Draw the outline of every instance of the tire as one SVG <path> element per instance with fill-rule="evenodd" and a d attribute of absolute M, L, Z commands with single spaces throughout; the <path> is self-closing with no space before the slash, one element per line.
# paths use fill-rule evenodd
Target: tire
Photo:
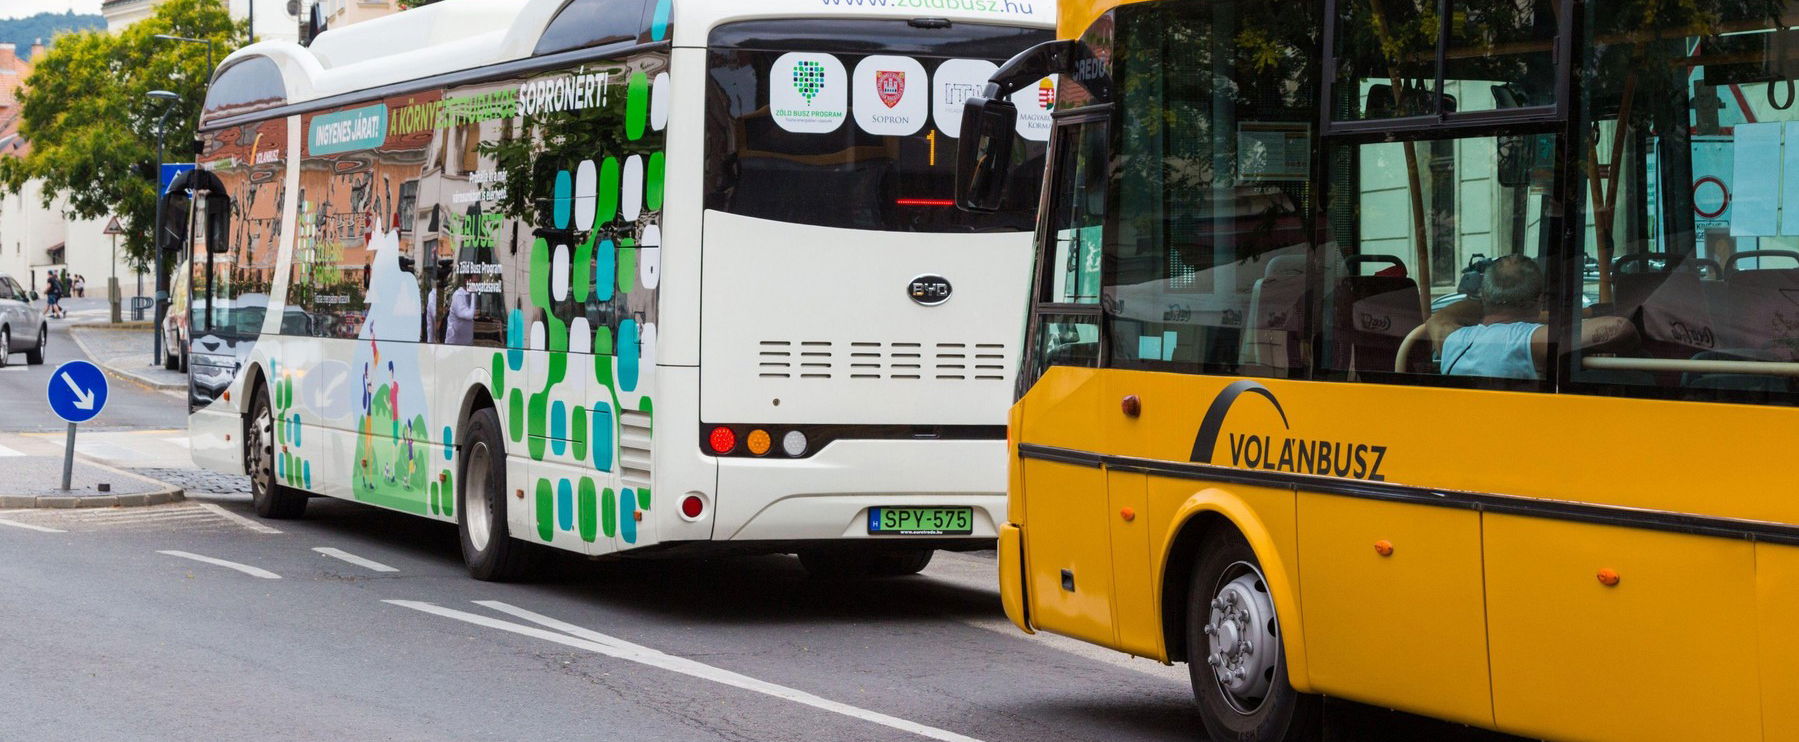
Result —
<path fill-rule="evenodd" d="M 177 370 L 183 373 L 187 373 L 189 370 L 189 354 L 184 347 L 179 357 L 179 367 Z"/>
<path fill-rule="evenodd" d="M 507 517 L 507 483 L 505 450 L 498 414 L 490 408 L 477 411 L 466 424 L 458 451 L 457 521 L 462 553 L 470 575 L 478 580 L 502 582 L 519 580 L 532 571 L 539 553 L 532 545 L 511 538 Z"/>
<path fill-rule="evenodd" d="M 803 549 L 798 555 L 802 565 L 812 577 L 824 579 L 848 579 L 908 576 L 919 573 L 930 563 L 935 553 L 933 549 L 877 549 L 850 547 Z"/>
<path fill-rule="evenodd" d="M 4 328 L 0 328 L 0 368 L 4 368 L 8 366 L 12 350 L 10 342 L 10 331 Z"/>
<path fill-rule="evenodd" d="M 261 517 L 271 519 L 296 519 L 303 516 L 308 500 L 308 494 L 281 485 L 275 476 L 273 423 L 266 387 L 259 387 L 255 394 L 245 432 L 245 447 L 246 471 L 250 477 L 254 511 Z"/>
<path fill-rule="evenodd" d="M 180 356 L 174 349 L 165 347 L 163 355 L 163 361 L 162 365 L 165 370 L 178 370 L 180 363 Z"/>
<path fill-rule="evenodd" d="M 38 342 L 35 348 L 26 352 L 26 360 L 28 365 L 42 365 L 45 361 L 45 353 L 47 349 L 47 327 L 41 326 L 38 335 Z"/>
<path fill-rule="evenodd" d="M 1234 742 L 1313 742 L 1321 734 L 1322 698 L 1297 692 L 1288 683 L 1287 664 L 1274 606 L 1255 554 L 1236 530 L 1214 531 L 1198 558 L 1192 577 L 1186 614 L 1187 652 L 1192 686 L 1209 739 Z M 1238 671 L 1225 681 L 1213 663 Z"/>

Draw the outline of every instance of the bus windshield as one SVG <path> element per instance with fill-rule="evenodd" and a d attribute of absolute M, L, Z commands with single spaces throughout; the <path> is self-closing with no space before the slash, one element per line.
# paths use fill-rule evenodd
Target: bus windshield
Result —
<path fill-rule="evenodd" d="M 1014 98 L 1021 110 L 1009 207 L 996 214 L 967 213 L 954 207 L 955 166 L 963 100 L 980 91 L 1001 62 L 1050 36 L 1048 31 L 968 24 L 926 29 L 903 21 L 851 21 L 808 25 L 803 36 L 792 35 L 791 24 L 754 22 L 730 25 L 714 33 L 709 58 L 707 153 L 707 209 L 790 223 L 852 229 L 909 232 L 1014 232 L 1031 230 L 1054 96 L 1053 82 L 1046 81 Z"/>

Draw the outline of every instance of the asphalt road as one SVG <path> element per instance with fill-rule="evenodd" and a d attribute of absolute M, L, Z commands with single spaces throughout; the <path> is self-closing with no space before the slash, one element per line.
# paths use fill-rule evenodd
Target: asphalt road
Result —
<path fill-rule="evenodd" d="M 237 738 L 764 740 L 1194 740 L 1197 725 L 1181 670 L 1139 661 L 1105 661 L 1011 631 L 989 586 L 992 560 L 975 556 L 944 557 L 922 577 L 856 583 L 811 581 L 791 558 L 596 563 L 573 559 L 560 561 L 536 584 L 500 585 L 472 581 L 461 570 L 453 528 L 349 503 L 315 500 L 307 520 L 267 524 L 243 519 L 248 503 L 235 494 L 134 511 L 12 512 L 0 519 L 37 528 L 0 527 L 0 636 L 11 649 L 0 685 L 10 711 L 0 716 L 0 739 Z M 226 560 L 260 575 L 191 558 Z"/>
<path fill-rule="evenodd" d="M 112 400 L 80 450 L 113 466 L 136 468 L 189 488 L 189 502 L 155 508 L 0 512 L 0 695 L 0 739 L 381 739 L 805 740 L 811 742 L 886 740 L 1200 740 L 1184 666 L 1166 667 L 1059 637 L 1021 634 L 1000 613 L 991 555 L 941 555 L 921 576 L 869 582 L 813 581 L 791 557 L 674 561 L 557 559 L 531 584 L 477 583 L 464 573 L 454 527 L 343 501 L 314 499 L 303 521 L 261 522 L 251 515 L 243 479 L 185 468 L 182 399 L 114 380 Z M 41 400 L 52 367 L 79 354 L 65 331 L 53 330 L 50 364 L 0 372 L 0 434 L 60 430 Z M 1495 738 L 1394 713 L 1334 702 L 1326 707 L 1329 740 L 1435 740 Z"/>
<path fill-rule="evenodd" d="M 66 425 L 51 414 L 46 399 L 46 391 L 54 369 L 69 360 L 89 360 L 75 344 L 64 322 L 52 320 L 50 324 L 49 346 L 44 365 L 26 366 L 24 354 L 14 354 L 5 368 L 0 368 L 0 431 L 19 433 L 61 431 Z M 80 428 L 84 431 L 124 430 L 156 427 L 165 428 L 185 428 L 185 411 L 180 397 L 156 391 L 109 375 L 109 400 L 101 415 Z M 150 339 L 146 329 L 144 357 L 148 360 Z"/>

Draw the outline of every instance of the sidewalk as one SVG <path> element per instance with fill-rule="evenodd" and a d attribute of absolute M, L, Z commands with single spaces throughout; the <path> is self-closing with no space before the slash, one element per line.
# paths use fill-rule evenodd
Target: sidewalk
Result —
<path fill-rule="evenodd" d="M 68 328 L 71 336 L 82 352 L 110 373 L 159 391 L 181 392 L 188 388 L 187 373 L 169 370 L 150 362 L 152 336 L 148 325 L 74 324 Z"/>
<path fill-rule="evenodd" d="M 71 490 L 59 490 L 62 467 L 61 437 L 42 437 L 6 436 L 0 439 L 0 482 L 5 482 L 0 497 L 0 508 L 58 508 L 136 506 L 164 504 L 184 499 L 183 489 L 77 457 L 72 468 Z"/>

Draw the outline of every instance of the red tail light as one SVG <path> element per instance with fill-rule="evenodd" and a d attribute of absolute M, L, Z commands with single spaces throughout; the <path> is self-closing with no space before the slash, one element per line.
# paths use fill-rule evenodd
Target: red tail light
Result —
<path fill-rule="evenodd" d="M 709 433 L 708 442 L 713 452 L 720 455 L 729 454 L 734 450 L 737 444 L 735 433 L 727 426 L 717 426 Z"/>
<path fill-rule="evenodd" d="M 681 501 L 681 511 L 684 516 L 689 519 L 697 519 L 704 513 L 704 502 L 702 498 L 694 495 L 689 495 Z"/>

